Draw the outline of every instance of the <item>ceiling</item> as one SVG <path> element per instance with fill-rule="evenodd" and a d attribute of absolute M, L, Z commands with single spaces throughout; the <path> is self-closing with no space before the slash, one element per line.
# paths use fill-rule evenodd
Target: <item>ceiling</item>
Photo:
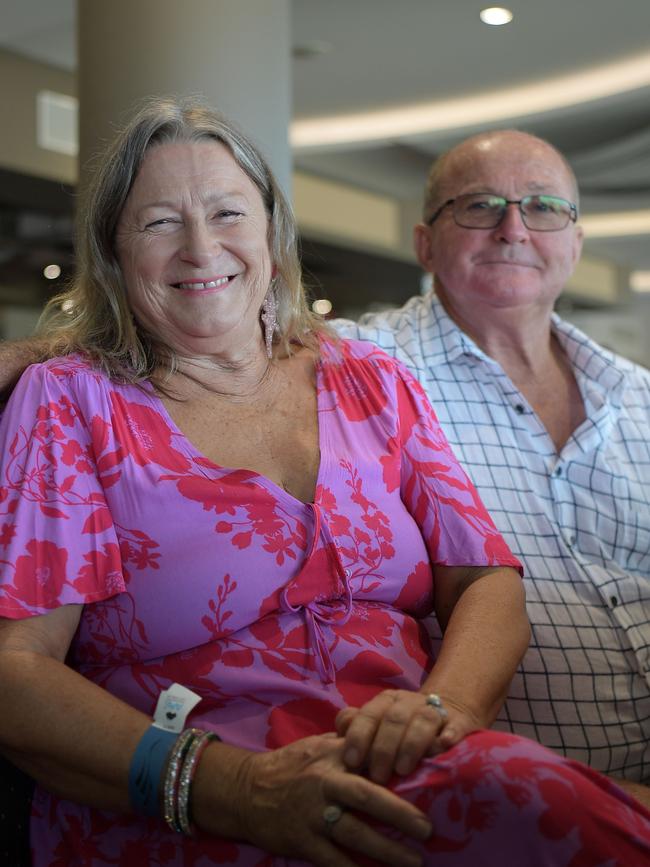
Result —
<path fill-rule="evenodd" d="M 464 136 L 485 126 L 516 126 L 547 137 L 568 155 L 583 189 L 583 213 L 650 209 L 650 0 L 510 0 L 515 19 L 504 27 L 490 27 L 479 21 L 479 0 L 292 0 L 295 142 L 299 125 L 344 115 L 343 140 L 359 116 L 391 109 L 388 131 L 373 133 L 364 140 L 295 146 L 294 157 L 299 168 L 405 200 L 418 197 L 432 157 Z M 0 47 L 70 70 L 76 69 L 74 0 L 0 0 Z M 650 270 L 650 238 L 645 234 L 588 240 L 587 249 L 633 269 Z M 525 105 L 536 106 L 533 113 L 508 118 L 519 89 L 544 83 L 544 99 L 553 92 L 547 82 L 560 78 L 557 101 L 566 105 L 542 108 L 535 103 L 532 90 Z M 433 124 L 400 130 L 403 110 L 416 106 L 427 108 Z M 584 78 L 600 68 L 604 73 L 588 95 L 568 97 Z M 491 121 L 486 97 L 501 118 Z M 442 122 L 453 109 L 456 121 Z"/>

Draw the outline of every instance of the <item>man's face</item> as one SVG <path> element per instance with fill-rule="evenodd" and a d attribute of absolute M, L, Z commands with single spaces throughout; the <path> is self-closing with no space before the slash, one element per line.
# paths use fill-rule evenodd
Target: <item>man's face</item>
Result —
<path fill-rule="evenodd" d="M 526 228 L 516 205 L 510 205 L 500 225 L 492 229 L 470 229 L 457 226 L 454 221 L 451 206 L 446 207 L 431 227 L 416 226 L 416 250 L 422 266 L 435 274 L 438 295 L 452 313 L 456 312 L 460 319 L 486 313 L 497 308 L 510 308 L 550 310 L 573 270 L 581 252 L 582 230 L 572 222 L 563 230 L 551 232 L 532 231 Z M 564 164 L 551 148 L 536 139 L 517 133 L 503 133 L 491 138 L 475 139 L 462 145 L 450 156 L 440 187 L 439 207 L 448 199 L 464 194 L 486 192 L 515 201 L 532 194 L 551 194 L 574 202 L 576 194 Z"/>

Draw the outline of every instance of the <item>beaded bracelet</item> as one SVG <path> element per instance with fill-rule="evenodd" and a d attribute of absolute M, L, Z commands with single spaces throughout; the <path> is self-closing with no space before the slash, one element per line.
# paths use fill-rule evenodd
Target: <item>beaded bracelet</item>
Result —
<path fill-rule="evenodd" d="M 163 789 L 163 816 L 166 823 L 172 831 L 180 833 L 181 829 L 178 818 L 178 802 L 177 798 L 178 780 L 184 758 L 191 744 L 197 736 L 201 736 L 202 730 L 190 728 L 185 730 L 179 735 L 171 752 L 165 773 Z"/>
<path fill-rule="evenodd" d="M 181 831 L 188 836 L 194 836 L 195 831 L 190 818 L 190 790 L 198 762 L 203 752 L 209 743 L 220 739 L 214 732 L 202 732 L 199 736 L 195 737 L 185 754 L 179 780 L 177 796 L 177 816 Z"/>
<path fill-rule="evenodd" d="M 194 832 L 189 813 L 190 795 L 191 786 L 199 759 L 209 742 L 222 739 L 215 733 L 191 728 L 183 731 L 177 740 L 170 754 L 164 777 L 163 790 L 163 817 L 168 827 L 175 832 L 193 836 Z"/>

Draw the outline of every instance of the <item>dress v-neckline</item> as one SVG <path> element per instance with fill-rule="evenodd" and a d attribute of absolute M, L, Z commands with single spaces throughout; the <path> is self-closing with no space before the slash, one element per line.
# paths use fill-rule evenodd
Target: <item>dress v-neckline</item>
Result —
<path fill-rule="evenodd" d="M 319 463 L 313 497 L 311 501 L 305 501 L 295 496 L 284 487 L 263 474 L 245 467 L 229 467 L 217 463 L 203 454 L 179 427 L 151 383 L 146 383 L 148 396 L 170 429 L 179 439 L 177 445 L 191 461 L 193 467 L 198 469 L 208 479 L 214 478 L 206 471 L 210 469 L 225 474 L 244 471 L 269 491 L 303 507 L 313 507 L 317 501 L 317 494 L 321 486 L 325 462 L 324 457 L 324 440 L 322 423 L 328 413 L 323 412 L 322 401 L 323 390 L 322 385 L 322 358 L 314 358 L 314 364 L 316 395 L 316 405 L 319 458 Z"/>

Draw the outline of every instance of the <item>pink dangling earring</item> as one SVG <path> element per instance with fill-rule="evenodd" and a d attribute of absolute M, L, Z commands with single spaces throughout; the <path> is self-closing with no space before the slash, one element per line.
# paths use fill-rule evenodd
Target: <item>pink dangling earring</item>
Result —
<path fill-rule="evenodd" d="M 263 326 L 267 357 L 272 360 L 273 354 L 273 338 L 277 330 L 277 309 L 278 307 L 275 289 L 275 277 L 271 282 L 262 306 L 261 319 Z"/>

